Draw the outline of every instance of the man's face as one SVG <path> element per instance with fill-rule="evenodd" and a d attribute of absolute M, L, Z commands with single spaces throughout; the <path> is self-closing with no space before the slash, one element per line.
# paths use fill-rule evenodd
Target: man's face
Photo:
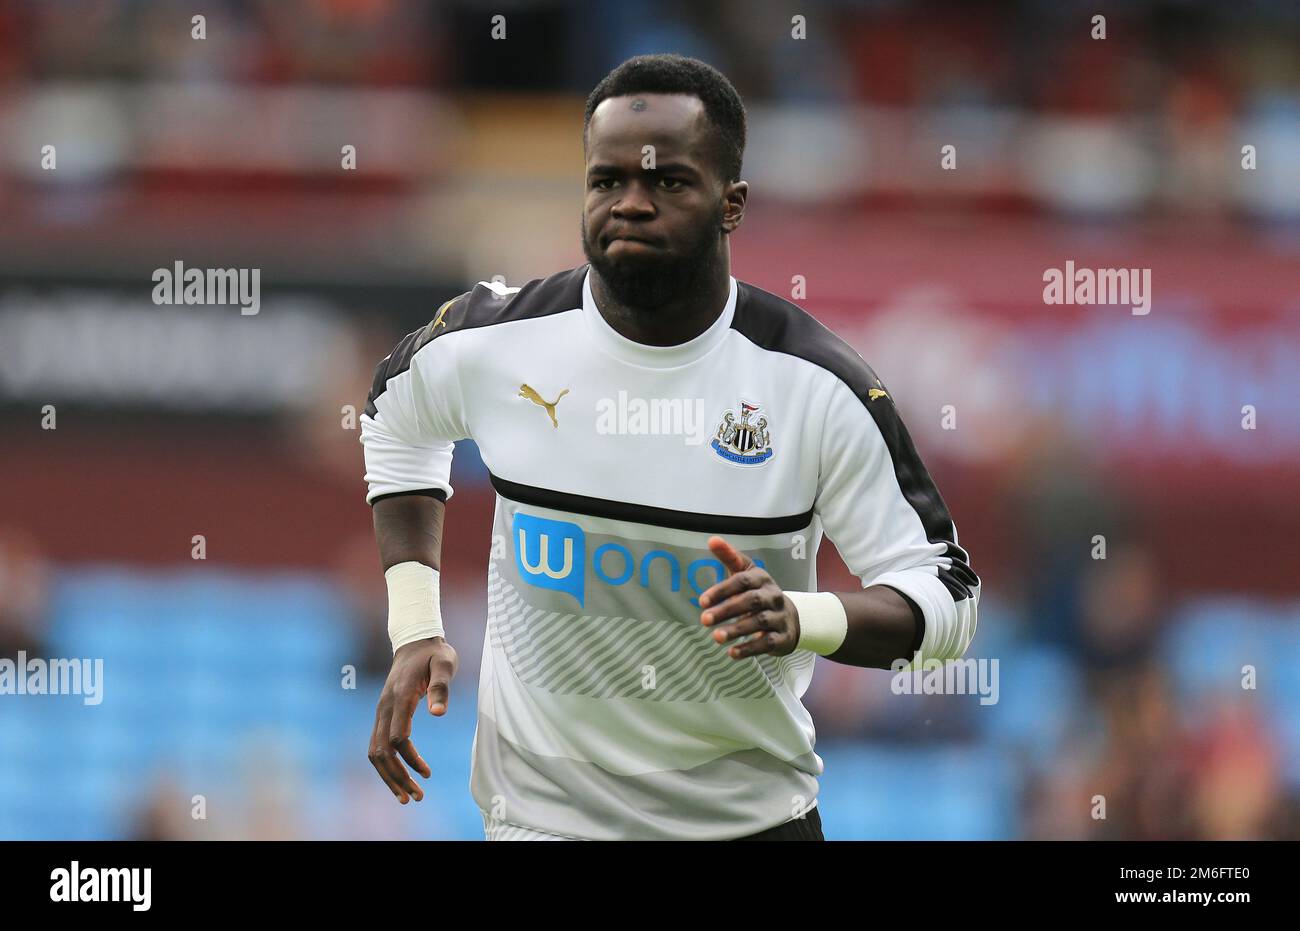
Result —
<path fill-rule="evenodd" d="M 586 158 L 586 191 L 582 225 L 583 251 L 615 298 L 628 306 L 650 309 L 671 301 L 699 286 L 724 259 L 720 235 L 739 224 L 744 201 L 743 185 L 726 185 L 715 166 L 712 131 L 699 98 L 678 94 L 646 94 L 607 98 L 596 108 L 588 127 Z M 642 167 L 650 163 L 644 146 L 653 146 L 654 168 Z"/>

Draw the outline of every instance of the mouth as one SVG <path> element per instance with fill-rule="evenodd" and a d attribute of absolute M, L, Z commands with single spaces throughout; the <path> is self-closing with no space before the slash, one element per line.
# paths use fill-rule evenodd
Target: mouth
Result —
<path fill-rule="evenodd" d="M 657 247 L 661 244 L 658 240 L 633 234 L 618 234 L 607 238 L 607 245 L 617 242 L 623 242 L 636 243 L 644 245 Z"/>
<path fill-rule="evenodd" d="M 606 252 L 615 255 L 622 253 L 631 255 L 637 253 L 662 251 L 662 247 L 656 242 L 638 237 L 628 236 L 618 236 L 607 240 Z"/>

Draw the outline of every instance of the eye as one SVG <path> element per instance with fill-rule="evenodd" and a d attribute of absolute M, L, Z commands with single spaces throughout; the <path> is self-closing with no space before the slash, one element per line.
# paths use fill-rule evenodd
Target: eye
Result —
<path fill-rule="evenodd" d="M 614 180 L 611 178 L 599 178 L 591 181 L 591 187 L 594 189 L 603 191 L 610 190 L 614 184 Z"/>
<path fill-rule="evenodd" d="M 668 190 L 678 190 L 686 184 L 683 179 L 671 177 L 659 177 L 659 184 Z"/>

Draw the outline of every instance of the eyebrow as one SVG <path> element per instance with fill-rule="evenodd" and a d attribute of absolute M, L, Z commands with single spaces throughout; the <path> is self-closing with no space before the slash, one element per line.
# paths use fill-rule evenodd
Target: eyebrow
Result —
<path fill-rule="evenodd" d="M 669 173 L 688 174 L 694 176 L 700 176 L 700 171 L 689 164 L 682 162 L 672 161 L 670 162 L 658 162 L 653 170 L 659 173 Z M 596 163 L 587 168 L 587 175 L 618 175 L 623 173 L 623 167 L 607 163 Z"/>

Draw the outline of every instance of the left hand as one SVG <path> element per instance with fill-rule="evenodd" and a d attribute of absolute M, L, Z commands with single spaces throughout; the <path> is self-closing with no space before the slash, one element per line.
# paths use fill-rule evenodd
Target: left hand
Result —
<path fill-rule="evenodd" d="M 713 637 L 720 645 L 753 633 L 757 636 L 729 648 L 728 653 L 734 660 L 760 654 L 785 655 L 794 651 L 800 635 L 797 610 L 767 571 L 757 566 L 751 558 L 737 550 L 721 537 L 713 536 L 708 539 L 708 547 L 730 573 L 728 577 L 700 594 L 699 603 L 702 610 L 701 623 L 714 628 Z"/>

